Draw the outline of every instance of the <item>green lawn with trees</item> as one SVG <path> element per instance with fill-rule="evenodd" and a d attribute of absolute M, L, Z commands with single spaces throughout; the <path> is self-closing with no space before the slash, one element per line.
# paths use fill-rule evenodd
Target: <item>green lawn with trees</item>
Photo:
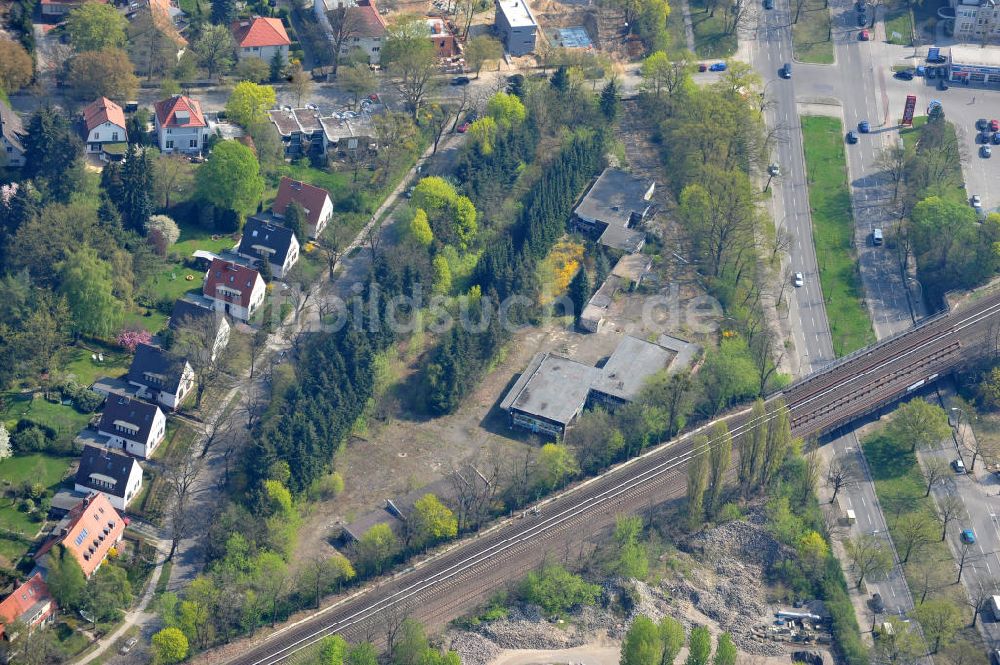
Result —
<path fill-rule="evenodd" d="M 746 19 L 742 16 L 733 16 L 730 12 L 707 0 L 689 0 L 689 4 L 695 44 L 695 55 L 702 58 L 729 58 L 737 51 L 737 23 Z M 675 6 L 674 11 L 680 14 L 680 8 Z M 749 3 L 741 3 L 744 7 Z"/>
<path fill-rule="evenodd" d="M 862 303 L 863 294 L 856 256 L 853 248 L 854 225 L 844 149 L 843 127 L 839 119 L 817 116 L 802 116 L 802 128 L 815 249 L 835 355 L 842 356 L 876 341 L 868 314 Z"/>
<path fill-rule="evenodd" d="M 791 8 L 792 19 L 793 57 L 797 60 L 808 63 L 831 64 L 835 61 L 832 37 L 832 21 L 827 0 L 793 0 Z"/>

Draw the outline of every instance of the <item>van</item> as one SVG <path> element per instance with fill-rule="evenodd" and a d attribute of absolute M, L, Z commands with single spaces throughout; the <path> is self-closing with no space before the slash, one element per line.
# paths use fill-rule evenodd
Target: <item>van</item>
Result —
<path fill-rule="evenodd" d="M 879 246 L 883 244 L 883 233 L 881 228 L 875 228 L 872 233 L 872 241 L 874 246 Z"/>
<path fill-rule="evenodd" d="M 854 509 L 848 509 L 846 512 L 846 522 L 850 525 L 856 523 L 856 515 Z"/>
<path fill-rule="evenodd" d="M 991 608 L 993 616 L 995 621 L 1000 621 L 1000 596 L 994 594 L 991 598 Z"/>

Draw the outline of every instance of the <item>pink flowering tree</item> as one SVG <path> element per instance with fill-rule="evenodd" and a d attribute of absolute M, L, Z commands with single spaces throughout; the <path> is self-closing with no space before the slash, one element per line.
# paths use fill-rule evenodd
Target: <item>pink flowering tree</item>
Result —
<path fill-rule="evenodd" d="M 152 338 L 151 334 L 146 330 L 139 328 L 124 328 L 116 337 L 116 342 L 131 353 L 134 353 L 139 344 L 149 344 Z"/>

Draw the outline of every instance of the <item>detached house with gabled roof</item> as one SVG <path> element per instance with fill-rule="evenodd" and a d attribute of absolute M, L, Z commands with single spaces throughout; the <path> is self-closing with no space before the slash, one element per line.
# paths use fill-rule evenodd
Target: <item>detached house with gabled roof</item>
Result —
<path fill-rule="evenodd" d="M 149 399 L 175 411 L 194 387 L 195 377 L 192 367 L 185 359 L 177 357 L 161 348 L 146 344 L 138 344 L 127 377 L 128 383 L 137 387 L 137 396 L 144 399 Z"/>
<path fill-rule="evenodd" d="M 19 167 L 25 165 L 25 149 L 23 143 L 23 138 L 26 133 L 21 118 L 0 98 L 0 152 L 0 167 L 6 166 Z"/>
<path fill-rule="evenodd" d="M 56 526 L 51 537 L 39 550 L 34 558 L 41 568 L 48 570 L 48 556 L 58 556 L 58 551 L 52 551 L 54 547 L 61 544 L 65 549 L 67 554 L 75 558 L 88 579 L 97 571 L 108 555 L 109 551 L 121 541 L 127 522 L 116 510 L 105 495 L 97 492 L 84 499 L 70 510 L 68 514 Z"/>
<path fill-rule="evenodd" d="M 241 19 L 232 23 L 231 30 L 237 46 L 237 54 L 240 60 L 248 58 L 257 58 L 269 63 L 274 59 L 275 54 L 279 54 L 283 63 L 288 63 L 288 53 L 291 41 L 280 19 L 272 18 L 255 17 L 251 19 Z"/>
<path fill-rule="evenodd" d="M 100 153 L 103 159 L 107 158 L 104 149 L 106 145 L 123 144 L 127 142 L 127 137 L 125 116 L 122 107 L 105 97 L 101 97 L 84 108 L 82 113 L 86 144 L 88 153 Z"/>
<path fill-rule="evenodd" d="M 212 306 L 218 311 L 226 313 L 241 321 L 249 321 L 263 303 L 266 293 L 266 286 L 258 271 L 252 268 L 221 259 L 216 257 L 212 262 L 206 274 L 203 285 L 203 295 L 212 302 Z"/>
<path fill-rule="evenodd" d="M 10 642 L 16 640 L 19 634 L 6 632 L 6 626 L 17 621 L 27 626 L 29 632 L 53 622 L 56 612 L 57 606 L 46 585 L 40 572 L 36 572 L 32 577 L 15 588 L 13 592 L 0 602 L 0 638 Z"/>
<path fill-rule="evenodd" d="M 149 458 L 162 441 L 165 435 L 166 418 L 162 410 L 156 405 L 126 396 L 109 395 L 98 428 L 99 433 L 108 438 L 108 446 L 124 449 L 128 453 L 145 459 Z"/>
<path fill-rule="evenodd" d="M 155 126 L 160 150 L 165 153 L 180 152 L 190 154 L 200 153 L 205 147 L 209 133 L 208 124 L 202 111 L 200 102 L 184 95 L 178 95 L 155 103 Z"/>
<path fill-rule="evenodd" d="M 93 492 L 98 492 L 106 496 L 113 506 L 120 511 L 124 511 L 129 503 L 137 496 L 142 486 L 142 469 L 136 459 L 120 452 L 99 446 L 87 445 L 82 452 L 78 470 L 75 477 L 75 491 L 88 495 Z"/>
<path fill-rule="evenodd" d="M 333 206 L 332 201 L 327 190 L 296 180 L 283 176 L 280 182 L 278 192 L 272 207 L 273 214 L 280 219 L 284 219 L 288 206 L 292 203 L 297 203 L 306 211 L 306 234 L 313 239 L 319 237 L 323 230 L 331 219 L 333 214 Z"/>
<path fill-rule="evenodd" d="M 256 217 L 251 217 L 246 221 L 238 251 L 239 256 L 256 261 L 265 261 L 269 264 L 272 274 L 277 278 L 282 278 L 288 273 L 298 260 L 300 246 L 295 234 L 288 228 L 268 222 Z"/>

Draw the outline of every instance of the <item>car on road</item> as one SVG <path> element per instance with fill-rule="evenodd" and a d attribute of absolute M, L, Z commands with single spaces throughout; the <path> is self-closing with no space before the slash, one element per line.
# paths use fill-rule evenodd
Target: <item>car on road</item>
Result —
<path fill-rule="evenodd" d="M 848 144 L 857 144 L 859 139 L 857 134 L 853 129 L 846 134 L 846 140 Z"/>
<path fill-rule="evenodd" d="M 959 474 L 964 474 L 966 470 L 963 460 L 959 459 L 956 459 L 952 461 L 951 465 L 954 471 Z"/>
<path fill-rule="evenodd" d="M 796 272 L 793 276 L 793 285 L 796 287 L 802 287 L 804 284 L 804 278 L 802 272 Z"/>
<path fill-rule="evenodd" d="M 727 70 L 727 64 L 724 62 L 717 62 L 709 66 L 709 71 L 714 72 L 721 72 Z"/>
<path fill-rule="evenodd" d="M 124 644 L 119 651 L 123 654 L 127 654 L 134 648 L 138 642 L 138 639 L 135 637 L 130 637 Z"/>
<path fill-rule="evenodd" d="M 763 3 L 763 8 L 766 10 L 770 10 L 774 8 L 774 1 L 772 0 L 764 0 Z"/>
<path fill-rule="evenodd" d="M 914 74 L 917 76 L 926 76 L 927 70 L 926 66 L 920 65 L 915 66 Z"/>
<path fill-rule="evenodd" d="M 468 85 L 472 80 L 467 76 L 455 76 L 451 81 L 451 85 L 456 86 L 461 86 Z"/>
<path fill-rule="evenodd" d="M 699 63 L 698 67 L 698 71 L 701 72 L 706 72 L 708 69 L 708 65 L 705 63 Z"/>
<path fill-rule="evenodd" d="M 915 77 L 912 71 L 906 70 L 901 70 L 894 73 L 894 77 L 898 79 L 907 81 L 911 80 Z"/>
<path fill-rule="evenodd" d="M 870 606 L 873 611 L 877 613 L 881 613 L 885 611 L 884 603 L 880 593 L 874 593 L 871 598 L 870 602 Z"/>
<path fill-rule="evenodd" d="M 985 131 L 989 126 L 989 122 L 986 118 L 981 118 L 976 121 L 975 126 L 977 130 L 981 131 Z"/>
<path fill-rule="evenodd" d="M 981 158 L 990 158 L 992 153 L 991 147 L 987 145 L 982 145 L 979 152 Z"/>
<path fill-rule="evenodd" d="M 870 123 L 866 120 L 861 120 L 858 125 L 858 131 L 861 133 L 870 133 Z"/>
<path fill-rule="evenodd" d="M 779 69 L 779 74 L 782 78 L 786 79 L 790 79 L 792 76 L 792 67 L 791 63 L 785 63 L 781 69 Z"/>
<path fill-rule="evenodd" d="M 770 176 L 780 176 L 780 166 L 776 163 L 771 163 L 768 168 L 768 172 Z"/>
<path fill-rule="evenodd" d="M 989 130 L 993 132 L 1000 131 L 1000 122 L 996 119 L 991 119 L 989 122 Z"/>
<path fill-rule="evenodd" d="M 973 544 L 977 541 L 973 530 L 969 529 L 966 529 L 961 532 L 961 541 L 966 544 Z"/>
<path fill-rule="evenodd" d="M 883 232 L 881 228 L 875 228 L 872 232 L 872 242 L 873 246 L 882 246 L 884 239 Z"/>
<path fill-rule="evenodd" d="M 862 41 L 869 41 L 870 39 L 870 32 L 867 30 L 861 30 L 859 34 L 859 40 Z"/>
<path fill-rule="evenodd" d="M 978 209 L 982 207 L 982 201 L 980 195 L 977 194 L 972 196 L 970 200 L 972 207 Z"/>
<path fill-rule="evenodd" d="M 466 133 L 471 125 L 471 123 L 467 121 L 462 123 L 456 128 L 458 133 Z"/>

